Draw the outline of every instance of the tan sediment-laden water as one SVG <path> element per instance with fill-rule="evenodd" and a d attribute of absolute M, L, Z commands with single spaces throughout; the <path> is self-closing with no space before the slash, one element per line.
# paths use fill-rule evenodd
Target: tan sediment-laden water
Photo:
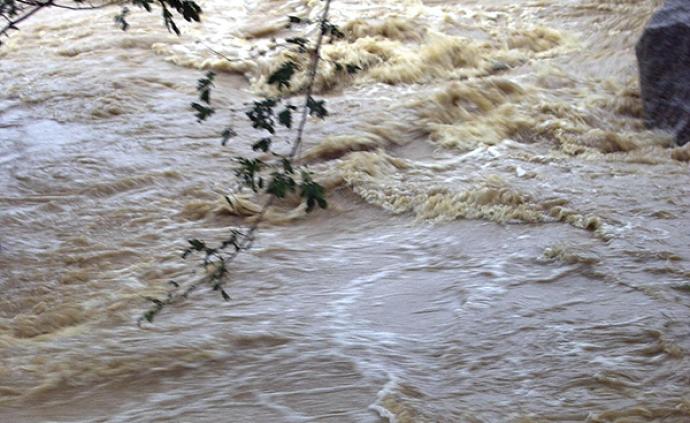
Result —
<path fill-rule="evenodd" d="M 303 29 L 286 29 L 287 15 L 316 18 L 323 2 L 302 0 L 206 1 L 202 25 L 185 25 L 180 39 L 164 31 L 159 16 L 134 12 L 126 34 L 112 26 L 117 7 L 82 13 L 63 11 L 38 14 L 0 48 L 0 392 L 0 422 L 626 422 L 690 423 L 690 220 L 690 147 L 673 147 L 669 135 L 644 129 L 633 46 L 659 0 L 333 1 L 332 18 L 346 37 L 325 46 L 316 85 L 331 114 L 324 122 L 310 119 L 302 159 L 328 189 L 329 209 L 309 214 L 295 201 L 270 210 L 254 249 L 238 258 L 228 288 L 230 303 L 202 290 L 139 329 L 135 322 L 148 305 L 145 296 L 164 295 L 171 279 L 182 282 L 200 276 L 196 262 L 179 258 L 187 238 L 220 239 L 235 225 L 253 221 L 262 201 L 243 191 L 230 208 L 222 197 L 235 187 L 233 157 L 245 153 L 256 137 L 240 110 L 243 104 L 272 90 L 266 79 L 287 57 L 278 45 Z M 213 100 L 219 112 L 200 126 L 190 110 L 198 77 L 209 68 L 219 73 Z M 217 135 L 231 121 L 240 135 L 223 148 Z M 350 63 L 362 69 L 352 76 L 336 70 L 334 62 Z"/>

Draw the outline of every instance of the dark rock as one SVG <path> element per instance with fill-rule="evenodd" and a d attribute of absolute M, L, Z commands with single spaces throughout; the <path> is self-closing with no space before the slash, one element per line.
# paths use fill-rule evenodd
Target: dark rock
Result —
<path fill-rule="evenodd" d="M 646 122 L 649 127 L 664 129 L 673 132 L 680 146 L 690 141 L 690 0 L 667 0 L 648 23 L 636 47 L 636 52 L 639 66 L 641 94 Z"/>

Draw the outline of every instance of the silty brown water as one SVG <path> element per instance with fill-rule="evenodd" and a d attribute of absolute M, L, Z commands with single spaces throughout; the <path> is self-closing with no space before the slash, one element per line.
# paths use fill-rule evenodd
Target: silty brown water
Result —
<path fill-rule="evenodd" d="M 317 83 L 331 115 L 325 122 L 310 121 L 302 157 L 329 191 L 330 209 L 307 216 L 296 201 L 270 211 L 254 250 L 239 258 L 229 288 L 230 304 L 205 291 L 159 316 L 154 325 L 139 329 L 135 324 L 150 295 L 163 295 L 168 281 L 196 279 L 195 264 L 178 258 L 186 238 L 220 239 L 234 225 L 253 218 L 261 202 L 248 193 L 240 194 L 232 210 L 222 198 L 233 186 L 232 157 L 246 152 L 255 135 L 240 112 L 227 111 L 271 90 L 265 80 L 287 57 L 275 44 L 301 30 L 285 30 L 286 16 L 317 17 L 321 1 L 203 2 L 206 18 L 201 26 L 185 26 L 181 39 L 165 33 L 157 16 L 135 14 L 127 34 L 111 27 L 116 8 L 84 13 L 47 12 L 14 34 L 0 50 L 0 164 L 0 415 L 5 422 L 71 421 L 136 422 L 196 421 L 449 422 L 690 422 L 688 295 L 688 148 L 671 148 L 669 136 L 643 128 L 633 45 L 659 1 L 335 1 L 332 17 L 347 37 L 326 47 Z M 219 72 L 214 101 L 220 112 L 208 124 L 198 125 L 189 109 L 201 68 Z M 231 121 L 241 136 L 221 148 L 217 135 Z M 351 63 L 363 69 L 354 76 L 343 75 L 329 60 Z"/>

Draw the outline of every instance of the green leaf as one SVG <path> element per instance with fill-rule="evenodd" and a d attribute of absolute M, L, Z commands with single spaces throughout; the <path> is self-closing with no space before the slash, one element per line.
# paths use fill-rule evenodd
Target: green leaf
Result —
<path fill-rule="evenodd" d="M 253 107 L 250 111 L 246 112 L 247 117 L 252 121 L 253 128 L 258 129 L 264 129 L 273 134 L 275 133 L 273 115 L 274 117 L 273 107 L 277 104 L 274 99 L 269 98 L 262 101 L 254 102 Z"/>
<path fill-rule="evenodd" d="M 202 251 L 206 249 L 207 248 L 205 243 L 204 242 L 197 239 L 191 239 L 193 240 L 188 240 L 189 245 L 190 243 L 191 248 L 197 251 Z"/>
<path fill-rule="evenodd" d="M 288 158 L 284 157 L 283 157 L 281 161 L 283 168 L 284 172 L 288 174 L 294 174 L 294 172 L 291 161 Z"/>
<path fill-rule="evenodd" d="M 197 91 L 199 95 L 200 100 L 208 105 L 210 105 L 211 100 L 210 96 L 211 92 L 211 88 L 213 87 L 213 83 L 215 76 L 215 72 L 209 71 L 204 78 L 199 79 L 197 82 Z"/>
<path fill-rule="evenodd" d="M 152 310 L 150 310 L 146 312 L 143 317 L 150 323 L 152 323 L 156 312 Z"/>
<path fill-rule="evenodd" d="M 195 115 L 198 122 L 204 121 L 214 114 L 215 110 L 210 106 L 211 100 L 211 90 L 215 76 L 214 72 L 210 71 L 206 73 L 205 77 L 201 78 L 197 81 L 197 86 L 196 88 L 201 102 L 206 105 L 194 102 L 191 106 L 196 111 Z"/>
<path fill-rule="evenodd" d="M 310 41 L 305 38 L 301 37 L 292 37 L 294 38 L 289 38 L 285 39 L 286 42 L 291 44 L 295 44 L 301 47 L 306 47 L 306 44 L 307 46 L 309 42 Z"/>
<path fill-rule="evenodd" d="M 200 78 L 197 82 L 197 91 L 202 91 L 211 87 L 213 84 L 216 75 L 214 71 L 209 71 L 205 74 L 205 78 Z"/>
<path fill-rule="evenodd" d="M 241 250 L 241 246 L 238 239 L 241 234 L 241 233 L 237 231 L 233 231 L 232 236 L 228 239 L 223 241 L 221 245 L 220 249 L 225 250 L 228 246 L 232 245 L 235 249 L 237 251 Z"/>
<path fill-rule="evenodd" d="M 144 298 L 151 302 L 155 304 L 156 306 L 161 307 L 163 306 L 163 302 L 156 298 L 150 297 L 146 297 Z"/>
<path fill-rule="evenodd" d="M 267 187 L 266 192 L 275 196 L 279 198 L 284 198 L 288 192 L 292 192 L 296 189 L 296 184 L 293 178 L 281 173 L 276 172 L 272 174 L 273 178 Z"/>
<path fill-rule="evenodd" d="M 171 10 L 173 10 L 184 18 L 188 22 L 201 22 L 202 9 L 195 1 L 189 0 L 158 0 L 157 2 L 162 9 L 163 20 L 166 27 L 170 32 L 180 35 L 180 31 L 174 20 L 174 16 Z M 131 0 L 132 4 L 143 8 L 148 12 L 152 12 L 152 5 L 155 0 Z M 120 15 L 123 19 L 121 20 L 116 17 L 116 21 L 125 28 L 124 16 Z M 75 3 L 83 3 L 83 0 L 74 0 Z"/>
<path fill-rule="evenodd" d="M 321 25 L 321 31 L 324 36 L 331 36 L 331 38 L 344 38 L 345 34 L 341 32 L 339 28 L 335 25 L 327 21 L 323 21 Z"/>
<path fill-rule="evenodd" d="M 160 3 L 163 9 L 162 13 L 165 25 L 169 32 L 174 32 L 178 37 L 181 33 L 175 22 L 172 14 L 167 8 L 163 2 Z"/>
<path fill-rule="evenodd" d="M 202 12 L 201 8 L 198 4 L 193 1 L 189 0 L 162 0 L 166 1 L 174 7 L 183 17 L 186 21 L 191 22 L 193 21 L 200 22 L 201 20 L 200 16 Z"/>
<path fill-rule="evenodd" d="M 126 19 L 130 12 L 128 8 L 127 7 L 123 7 L 120 14 L 116 15 L 115 14 L 114 20 L 117 26 L 118 25 L 123 31 L 127 31 L 130 25 L 129 24 Z"/>
<path fill-rule="evenodd" d="M 295 72 L 298 68 L 297 64 L 291 61 L 289 61 L 284 63 L 273 73 L 269 76 L 268 80 L 268 84 L 272 85 L 276 84 L 281 91 L 283 87 L 288 88 L 290 87 L 290 81 Z"/>
<path fill-rule="evenodd" d="M 289 129 L 291 129 L 292 125 L 292 113 L 290 109 L 286 108 L 278 114 L 278 120 L 280 124 L 288 128 Z"/>
<path fill-rule="evenodd" d="M 315 207 L 317 205 L 323 209 L 327 209 L 327 202 L 325 198 L 325 189 L 319 184 L 313 181 L 309 173 L 302 171 L 302 181 L 300 184 L 300 196 L 306 201 L 308 213 L 312 211 Z"/>
<path fill-rule="evenodd" d="M 290 44 L 294 44 L 298 46 L 298 51 L 302 53 L 306 52 L 307 50 L 307 45 L 309 44 L 309 40 L 305 38 L 299 37 L 295 37 L 293 38 L 287 38 L 285 41 Z"/>
<path fill-rule="evenodd" d="M 230 138 L 237 136 L 237 134 L 232 128 L 228 127 L 229 128 L 224 129 L 221 135 L 222 135 L 222 140 L 221 145 L 225 146 Z"/>
<path fill-rule="evenodd" d="M 235 171 L 236 176 L 240 177 L 245 185 L 251 188 L 254 192 L 258 192 L 257 183 L 257 175 L 259 171 L 263 168 L 264 164 L 261 160 L 257 159 L 249 159 L 242 157 L 238 157 L 237 159 L 241 166 Z M 258 181 L 263 181 L 260 177 Z"/>
<path fill-rule="evenodd" d="M 190 106 L 196 111 L 195 116 L 198 122 L 200 123 L 204 121 L 216 112 L 213 108 L 194 102 Z"/>
<path fill-rule="evenodd" d="M 363 69 L 359 66 L 352 64 L 348 64 L 346 65 L 347 73 L 351 75 L 352 75 Z"/>
<path fill-rule="evenodd" d="M 139 6 L 143 8 L 148 12 L 151 12 L 151 6 L 150 4 L 154 1 L 152 0 L 132 0 L 132 4 Z"/>
<path fill-rule="evenodd" d="M 315 115 L 319 118 L 323 119 L 323 118 L 329 114 L 325 108 L 325 100 L 315 100 L 310 96 L 307 100 L 307 107 L 309 111 L 309 115 Z"/>
<path fill-rule="evenodd" d="M 262 150 L 260 151 L 267 152 L 269 149 L 272 141 L 271 138 L 263 138 L 252 145 L 252 150 L 255 151 Z"/>

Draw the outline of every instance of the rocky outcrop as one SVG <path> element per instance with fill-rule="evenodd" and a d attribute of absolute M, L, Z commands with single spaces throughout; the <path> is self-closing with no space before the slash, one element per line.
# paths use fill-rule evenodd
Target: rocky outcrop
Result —
<path fill-rule="evenodd" d="M 690 0 L 667 0 L 663 6 L 657 11 L 647 25 L 636 47 L 636 52 L 639 66 L 641 94 L 646 121 L 649 127 L 664 129 L 674 132 L 677 144 L 682 145 L 690 141 Z"/>

